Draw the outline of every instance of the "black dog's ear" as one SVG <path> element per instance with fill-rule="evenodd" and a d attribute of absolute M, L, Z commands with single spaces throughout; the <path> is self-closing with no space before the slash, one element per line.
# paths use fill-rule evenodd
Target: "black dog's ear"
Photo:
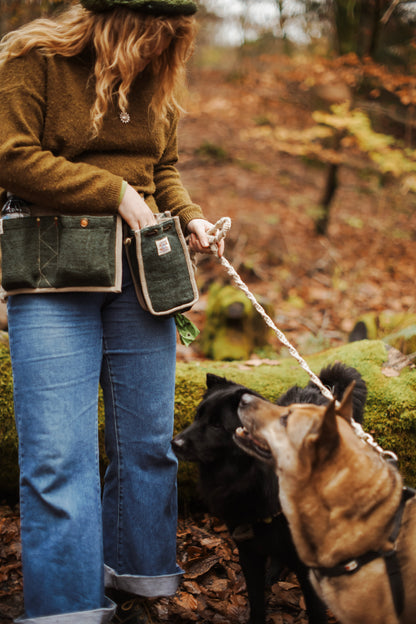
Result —
<path fill-rule="evenodd" d="M 216 374 L 207 373 L 206 378 L 206 382 L 207 388 L 211 388 L 215 386 L 216 385 L 221 385 L 228 384 L 228 382 L 226 378 L 215 375 Z"/>

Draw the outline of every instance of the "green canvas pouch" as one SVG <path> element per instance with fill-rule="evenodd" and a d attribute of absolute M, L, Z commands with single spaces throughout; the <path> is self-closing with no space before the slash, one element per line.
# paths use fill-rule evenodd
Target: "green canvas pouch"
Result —
<path fill-rule="evenodd" d="M 137 294 L 138 299 L 143 308 L 157 316 L 175 315 L 190 309 L 196 302 L 199 296 L 193 268 L 187 244 L 181 229 L 178 217 L 171 217 L 168 212 L 159 217 L 159 223 L 130 233 L 125 239 L 126 251 Z"/>
<path fill-rule="evenodd" d="M 123 242 L 121 217 L 117 215 L 99 216 L 85 216 L 59 215 L 3 219 L 1 223 L 0 238 L 2 266 L 2 289 L 5 296 L 24 293 L 43 293 L 67 291 L 98 291 L 121 292 L 122 266 L 122 248 Z"/>

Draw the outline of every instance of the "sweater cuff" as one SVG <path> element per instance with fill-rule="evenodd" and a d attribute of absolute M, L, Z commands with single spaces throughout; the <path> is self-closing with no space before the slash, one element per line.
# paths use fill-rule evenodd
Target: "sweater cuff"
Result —
<path fill-rule="evenodd" d="M 199 206 L 194 204 L 190 206 L 179 211 L 177 214 L 180 220 L 181 226 L 184 232 L 186 232 L 186 228 L 189 222 L 193 219 L 197 218 L 201 219 L 205 219 L 205 218 L 201 209 Z"/>
<path fill-rule="evenodd" d="M 125 193 L 127 189 L 128 184 L 126 180 L 123 180 L 118 200 L 118 204 L 120 205 L 124 197 Z"/>

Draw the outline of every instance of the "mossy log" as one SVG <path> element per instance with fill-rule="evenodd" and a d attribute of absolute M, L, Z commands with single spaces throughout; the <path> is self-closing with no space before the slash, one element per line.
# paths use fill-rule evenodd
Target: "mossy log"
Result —
<path fill-rule="evenodd" d="M 246 360 L 257 348 L 263 348 L 269 344 L 270 330 L 245 294 L 234 286 L 215 283 L 210 289 L 207 306 L 205 326 L 200 339 L 200 347 L 205 356 L 216 361 Z M 272 313 L 269 303 L 262 298 L 258 298 L 267 313 Z"/>
<path fill-rule="evenodd" d="M 359 339 L 381 340 L 402 352 L 404 354 L 412 354 L 416 352 L 416 314 L 405 312 L 393 312 L 389 310 L 378 312 L 371 312 L 359 317 L 352 333 L 352 336 L 359 336 Z"/>
<path fill-rule="evenodd" d="M 368 396 L 365 413 L 364 427 L 384 449 L 393 451 L 399 456 L 399 467 L 408 485 L 416 487 L 416 371 L 407 359 L 399 366 L 389 363 L 389 350 L 382 341 L 364 340 L 326 351 L 307 358 L 308 364 L 314 372 L 335 361 L 341 361 L 358 369 L 368 385 Z M 275 364 L 250 367 L 240 362 L 195 362 L 177 365 L 175 415 L 175 432 L 180 431 L 193 421 L 196 408 L 204 393 L 206 374 L 210 372 L 221 375 L 252 388 L 270 400 L 274 400 L 293 384 L 307 385 L 309 378 L 294 359 L 288 356 Z M 5 494 L 16 492 L 18 480 L 17 453 L 17 442 L 14 424 L 11 374 L 7 345 L 0 345 L 0 490 Z M 179 474 L 179 490 L 183 501 L 194 498 L 197 474 L 194 466 L 181 463 Z M 100 400 L 99 421 L 102 464 L 106 465 L 103 447 L 103 432 L 104 428 L 102 404 Z"/>

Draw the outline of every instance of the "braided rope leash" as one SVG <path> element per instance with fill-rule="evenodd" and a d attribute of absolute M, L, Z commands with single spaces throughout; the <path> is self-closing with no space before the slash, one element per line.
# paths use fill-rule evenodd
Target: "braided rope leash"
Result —
<path fill-rule="evenodd" d="M 226 235 L 231 227 L 231 219 L 228 217 L 222 217 L 211 229 L 208 233 L 211 250 L 225 268 L 228 274 L 236 284 L 245 294 L 270 328 L 275 332 L 280 342 L 288 348 L 290 354 L 297 360 L 300 365 L 309 375 L 311 379 L 319 388 L 324 396 L 332 401 L 334 398 L 331 392 L 311 370 L 306 362 L 300 355 L 293 345 L 289 342 L 285 336 L 277 327 L 273 321 L 256 299 L 242 280 L 236 271 L 225 257 L 218 258 L 218 244 Z"/>
<path fill-rule="evenodd" d="M 303 370 L 308 373 L 312 381 L 320 390 L 325 397 L 331 401 L 334 401 L 334 396 L 311 369 L 295 348 L 288 340 L 284 334 L 279 330 L 273 321 L 256 299 L 247 286 L 242 280 L 234 268 L 224 256 L 219 259 L 218 252 L 218 244 L 225 238 L 231 227 L 231 219 L 228 217 L 222 217 L 208 232 L 208 234 L 211 250 L 225 268 L 228 274 L 233 280 L 238 288 L 242 290 L 269 327 L 273 330 L 282 344 L 286 346 L 291 356 L 295 358 Z M 358 437 L 363 440 L 371 446 L 379 453 L 395 461 L 398 459 L 395 453 L 383 450 L 374 440 L 372 436 L 364 431 L 360 424 L 356 422 L 352 418 L 352 425 Z"/>

